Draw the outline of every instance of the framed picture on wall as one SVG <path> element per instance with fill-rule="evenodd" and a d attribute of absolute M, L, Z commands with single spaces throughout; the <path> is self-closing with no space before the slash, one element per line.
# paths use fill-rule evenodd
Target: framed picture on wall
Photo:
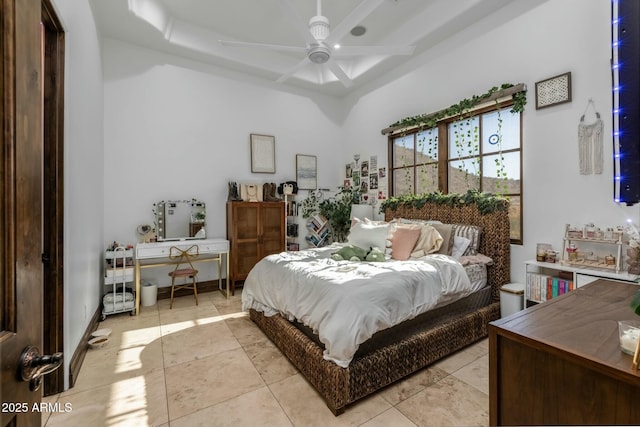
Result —
<path fill-rule="evenodd" d="M 311 190 L 317 188 L 317 156 L 297 154 L 296 157 L 296 179 L 299 189 L 306 189 Z"/>
<path fill-rule="evenodd" d="M 536 109 L 544 108 L 564 103 L 571 102 L 571 71 L 563 74 L 546 79 L 535 83 L 535 93 Z"/>
<path fill-rule="evenodd" d="M 256 134 L 250 134 L 251 162 L 251 173 L 275 173 L 275 137 L 273 136 Z"/>

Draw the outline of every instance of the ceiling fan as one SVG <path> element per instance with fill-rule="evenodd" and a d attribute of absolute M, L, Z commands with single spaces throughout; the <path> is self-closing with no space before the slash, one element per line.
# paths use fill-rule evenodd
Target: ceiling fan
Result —
<path fill-rule="evenodd" d="M 222 40 L 218 41 L 224 46 L 265 48 L 278 51 L 297 52 L 304 53 L 306 57 L 279 78 L 277 82 L 283 82 L 309 63 L 321 65 L 326 64 L 334 75 L 340 80 L 345 87 L 351 87 L 353 81 L 333 58 L 343 56 L 386 55 L 412 55 L 415 46 L 338 46 L 338 42 L 364 19 L 386 0 L 364 0 L 331 31 L 328 18 L 322 15 L 321 0 L 317 0 L 316 16 L 312 17 L 307 25 L 297 12 L 290 0 L 280 0 L 281 7 L 290 19 L 306 43 L 305 47 L 261 43 Z"/>

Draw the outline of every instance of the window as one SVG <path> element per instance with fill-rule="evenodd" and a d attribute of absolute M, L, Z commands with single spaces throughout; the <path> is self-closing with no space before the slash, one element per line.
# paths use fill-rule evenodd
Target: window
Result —
<path fill-rule="evenodd" d="M 498 108 L 494 106 L 474 111 L 462 118 L 458 117 L 442 120 L 433 128 L 420 128 L 395 133 L 389 136 L 390 152 L 390 195 L 421 194 L 439 191 L 443 193 L 464 193 L 471 189 L 504 195 L 510 199 L 511 243 L 522 244 L 522 239 L 521 130 L 521 113 L 511 113 L 512 100 L 500 104 Z"/>

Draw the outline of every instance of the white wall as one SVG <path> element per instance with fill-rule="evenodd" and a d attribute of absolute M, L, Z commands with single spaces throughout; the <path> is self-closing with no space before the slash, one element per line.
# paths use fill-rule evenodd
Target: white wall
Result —
<path fill-rule="evenodd" d="M 525 83 L 528 88 L 528 102 L 523 117 L 523 174 L 524 246 L 512 246 L 512 281 L 524 281 L 524 261 L 535 257 L 536 242 L 551 242 L 555 249 L 561 250 L 565 223 L 580 225 L 590 222 L 603 226 L 621 225 L 629 217 L 638 223 L 638 207 L 621 207 L 613 202 L 612 175 L 610 39 L 610 0 L 550 0 L 539 2 L 513 1 L 498 14 L 458 35 L 456 40 L 440 49 L 442 56 L 434 56 L 429 52 L 414 61 L 415 70 L 398 79 L 351 100 L 352 106 L 345 125 L 346 139 L 352 144 L 351 151 L 366 150 L 386 154 L 387 140 L 379 131 L 400 118 L 436 111 L 504 83 Z M 604 121 L 604 171 L 602 175 L 583 176 L 578 173 L 577 127 L 589 98 L 593 99 Z M 572 72 L 572 103 L 539 110 L 535 109 L 535 82 L 568 71 Z M 592 109 L 586 120 L 591 122 L 594 118 Z M 506 19 L 504 24 L 496 18 Z"/>
<path fill-rule="evenodd" d="M 341 106 L 339 100 L 319 97 L 313 99 L 256 84 L 239 76 L 235 78 L 172 56 L 107 39 L 103 43 L 104 78 L 105 176 L 104 201 L 104 236 L 107 241 L 136 243 L 136 225 L 153 222 L 152 207 L 155 201 L 195 198 L 205 202 L 207 207 L 207 236 L 212 237 L 225 237 L 227 186 L 228 181 L 265 183 L 295 180 L 295 154 L 317 155 L 318 187 L 335 187 L 340 163 L 335 160 L 345 144 L 341 124 L 332 118 Z M 249 137 L 251 133 L 275 135 L 276 157 L 276 174 L 251 174 Z M 155 269 L 143 270 L 143 278 L 163 286 L 170 284 L 165 271 Z M 216 270 L 212 267 L 201 276 L 205 281 L 217 276 Z"/>
<path fill-rule="evenodd" d="M 69 362 L 100 302 L 101 255 L 104 243 L 102 226 L 103 220 L 103 99 L 100 48 L 95 26 L 88 3 L 71 0 L 54 0 L 53 4 L 66 32 L 65 59 L 64 187 L 64 346 L 65 390 L 68 386 Z"/>

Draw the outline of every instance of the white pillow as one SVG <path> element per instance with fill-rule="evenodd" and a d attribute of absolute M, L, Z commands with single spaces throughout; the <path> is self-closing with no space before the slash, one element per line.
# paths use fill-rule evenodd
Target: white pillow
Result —
<path fill-rule="evenodd" d="M 460 236 L 455 235 L 454 238 L 454 242 L 451 256 L 458 259 L 463 255 L 471 243 L 470 239 Z"/>
<path fill-rule="evenodd" d="M 385 251 L 387 237 L 389 225 L 388 223 L 380 224 L 374 224 L 362 222 L 356 219 L 350 230 L 347 240 L 349 244 L 366 249 L 373 247 L 380 249 L 381 251 Z"/>

